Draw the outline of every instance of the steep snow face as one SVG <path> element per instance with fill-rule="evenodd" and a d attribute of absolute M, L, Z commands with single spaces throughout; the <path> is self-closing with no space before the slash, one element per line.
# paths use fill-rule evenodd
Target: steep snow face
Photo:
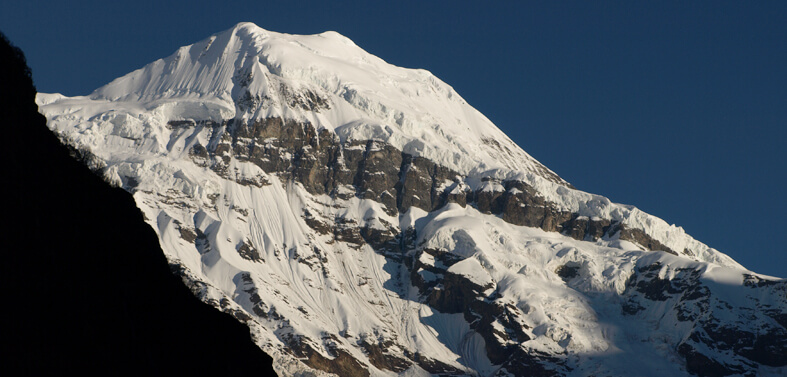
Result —
<path fill-rule="evenodd" d="M 519 148 L 483 115 L 469 105 L 449 86 L 427 71 L 402 68 L 390 65 L 363 50 L 348 39 L 333 31 L 309 36 L 281 34 L 264 30 L 251 23 L 244 23 L 193 45 L 180 48 L 170 57 L 153 62 L 96 90 L 89 98 L 95 100 L 143 102 L 161 107 L 174 101 L 178 103 L 171 116 L 194 117 L 192 113 L 185 113 L 179 109 L 192 102 L 214 120 L 237 118 L 246 121 L 271 117 L 309 121 L 317 127 L 332 130 L 343 139 L 382 140 L 405 152 L 429 158 L 462 173 L 487 174 L 500 170 L 499 174 L 531 172 L 563 184 L 562 180 Z"/>
<path fill-rule="evenodd" d="M 779 375 L 785 373 L 787 281 L 752 274 L 725 255 L 686 235 L 682 229 L 631 207 L 576 190 L 525 153 L 449 87 L 427 72 L 390 66 L 334 32 L 310 36 L 278 35 L 245 22 L 120 78 L 83 98 L 41 94 L 37 99 L 50 127 L 79 151 L 82 159 L 109 182 L 130 191 L 154 230 L 172 267 L 202 300 L 248 324 L 256 343 L 275 358 L 281 375 L 337 374 L 342 375 L 663 375 L 751 373 Z"/>

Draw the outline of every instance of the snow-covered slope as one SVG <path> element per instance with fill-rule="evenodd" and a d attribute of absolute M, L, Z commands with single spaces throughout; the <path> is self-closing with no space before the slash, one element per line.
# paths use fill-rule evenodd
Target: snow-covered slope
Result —
<path fill-rule="evenodd" d="M 274 33 L 245 22 L 122 77 L 84 97 L 39 94 L 38 102 L 52 129 L 78 150 L 82 159 L 108 181 L 131 192 L 150 225 L 158 232 L 163 250 L 174 269 L 201 299 L 247 323 L 257 343 L 275 358 L 281 374 L 395 375 L 452 374 L 662 375 L 743 373 L 784 374 L 786 342 L 787 282 L 751 273 L 727 256 L 690 237 L 681 229 L 637 209 L 577 190 L 523 151 L 448 86 L 426 71 L 393 67 L 334 32 L 303 36 Z"/>

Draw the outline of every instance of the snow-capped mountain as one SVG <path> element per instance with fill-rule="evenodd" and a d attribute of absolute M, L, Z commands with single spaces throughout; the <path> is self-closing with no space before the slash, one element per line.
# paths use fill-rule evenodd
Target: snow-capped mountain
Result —
<path fill-rule="evenodd" d="M 40 93 L 37 100 L 50 128 L 108 182 L 128 190 L 158 237 L 171 267 L 201 300 L 247 324 L 256 343 L 272 357 L 280 375 L 550 375 L 784 375 L 787 371 L 787 281 L 752 273 L 724 254 L 697 241 L 677 227 L 629 206 L 578 190 L 527 154 L 447 85 L 428 72 L 391 66 L 333 31 L 309 36 L 278 34 L 244 22 L 117 79 L 82 98 Z"/>

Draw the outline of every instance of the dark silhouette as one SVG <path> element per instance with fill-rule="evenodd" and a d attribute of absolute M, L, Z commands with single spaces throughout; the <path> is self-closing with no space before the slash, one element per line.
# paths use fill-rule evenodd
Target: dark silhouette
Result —
<path fill-rule="evenodd" d="M 153 230 L 144 221 L 128 192 L 111 187 L 70 156 L 68 151 L 46 127 L 44 117 L 38 113 L 34 100 L 36 91 L 23 54 L 0 33 L 0 114 L 2 121 L 0 136 L 0 161 L 3 167 L 1 184 L 3 203 L 1 227 L 0 267 L 3 319 L 0 331 L 4 375 L 61 375 L 69 373 L 112 375 L 229 375 L 273 375 L 272 360 L 251 342 L 248 328 L 229 316 L 200 302 L 170 271 Z"/>

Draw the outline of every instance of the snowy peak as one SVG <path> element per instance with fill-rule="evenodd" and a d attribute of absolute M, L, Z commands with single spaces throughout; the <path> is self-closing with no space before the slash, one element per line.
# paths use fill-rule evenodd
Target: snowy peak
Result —
<path fill-rule="evenodd" d="M 303 36 L 274 33 L 245 22 L 113 81 L 87 97 L 39 96 L 38 101 L 51 129 L 78 151 L 82 160 L 109 182 L 131 192 L 147 223 L 155 229 L 170 265 L 199 298 L 248 325 L 258 345 L 273 356 L 282 375 L 330 374 L 367 376 L 476 375 L 626 375 L 646 364 L 645 375 L 703 374 L 706 366 L 722 375 L 754 370 L 761 375 L 783 375 L 787 345 L 785 281 L 749 273 L 732 259 L 687 235 L 682 229 L 632 207 L 577 190 L 527 154 L 444 83 L 426 71 L 393 67 L 334 32 Z"/>
<path fill-rule="evenodd" d="M 90 99 L 146 103 L 150 106 L 158 106 L 175 101 L 182 103 L 194 101 L 211 108 L 210 114 L 247 121 L 273 117 L 308 121 L 320 129 L 331 129 L 343 140 L 364 140 L 372 138 L 384 141 L 408 153 L 432 159 L 464 174 L 510 176 L 529 172 L 560 184 L 567 184 L 562 179 L 524 152 L 483 115 L 469 105 L 449 86 L 427 71 L 395 67 L 366 52 L 335 31 L 306 36 L 282 34 L 264 30 L 251 23 L 241 23 L 233 28 L 195 44 L 178 49 L 174 54 L 117 79 L 92 93 Z M 184 119 L 202 119 L 206 115 L 181 112 L 169 115 Z"/>
<path fill-rule="evenodd" d="M 565 232 L 574 227 L 614 227 L 626 238 L 648 249 L 668 250 L 698 260 L 736 267 L 741 266 L 727 256 L 693 239 L 680 228 L 629 206 L 612 203 L 606 198 L 572 189 L 568 183 L 527 154 L 485 117 L 469 105 L 449 86 L 426 71 L 395 67 L 366 52 L 338 33 L 332 32 L 305 36 L 284 34 L 267 31 L 251 23 L 243 23 L 192 45 L 182 47 L 169 57 L 154 62 L 98 89 L 89 98 L 65 98 L 49 95 L 39 96 L 40 104 L 46 103 L 51 127 L 65 133 L 73 126 L 75 111 L 90 124 L 97 115 L 112 126 L 111 136 L 145 138 L 145 142 L 136 144 L 133 153 L 162 153 L 179 158 L 184 156 L 185 145 L 175 147 L 156 130 L 176 122 L 209 122 L 220 125 L 231 121 L 233 126 L 226 129 L 235 144 L 240 135 L 246 146 L 255 149 L 254 137 L 276 133 L 253 131 L 275 119 L 309 126 L 316 135 L 324 130 L 337 137 L 339 144 L 346 146 L 376 141 L 412 158 L 424 158 L 447 172 L 429 177 L 438 192 L 452 186 L 451 196 L 471 194 L 475 199 L 489 197 L 483 205 L 489 213 L 533 212 L 526 199 L 521 197 L 526 187 L 538 198 L 538 206 L 548 204 L 557 215 L 516 213 L 507 217 L 514 223 Z M 71 135 L 72 142 L 98 155 L 116 152 L 112 145 L 100 146 L 102 131 L 89 129 L 78 136 Z M 407 171 L 403 164 L 387 171 L 404 180 Z M 204 147 L 215 148 L 219 140 L 215 138 L 198 143 Z M 142 128 L 132 131 L 129 122 L 138 122 Z M 573 233 L 578 237 L 589 232 L 588 228 Z M 397 199 L 397 203 L 411 203 L 408 197 Z M 426 209 L 422 193 L 416 200 Z M 376 194 L 395 191 L 382 188 Z M 249 125 L 243 132 L 237 125 Z M 435 181 L 438 175 L 446 182 Z"/>
<path fill-rule="evenodd" d="M 229 95 L 233 85 L 232 79 L 235 73 L 249 56 L 258 56 L 262 48 L 261 44 L 257 42 L 266 38 L 269 33 L 247 22 L 195 44 L 179 48 L 173 55 L 150 64 L 113 81 L 107 85 L 94 91 L 90 98 L 113 100 L 147 100 L 165 97 L 180 97 L 214 95 L 220 97 Z"/>
<path fill-rule="evenodd" d="M 195 44 L 182 47 L 169 57 L 161 59 L 118 79 L 95 91 L 90 98 L 116 100 L 148 100 L 162 98 L 212 96 L 228 100 L 236 85 L 253 91 L 254 96 L 263 94 L 267 74 L 298 83 L 308 83 L 320 86 L 332 92 L 338 89 L 342 80 L 357 84 L 374 82 L 384 72 L 396 74 L 389 69 L 400 70 L 365 52 L 344 36 L 332 31 L 310 36 L 298 36 L 267 31 L 251 23 L 240 23 L 233 28 L 217 34 Z M 334 82 L 320 80 L 326 77 L 333 78 Z"/>

